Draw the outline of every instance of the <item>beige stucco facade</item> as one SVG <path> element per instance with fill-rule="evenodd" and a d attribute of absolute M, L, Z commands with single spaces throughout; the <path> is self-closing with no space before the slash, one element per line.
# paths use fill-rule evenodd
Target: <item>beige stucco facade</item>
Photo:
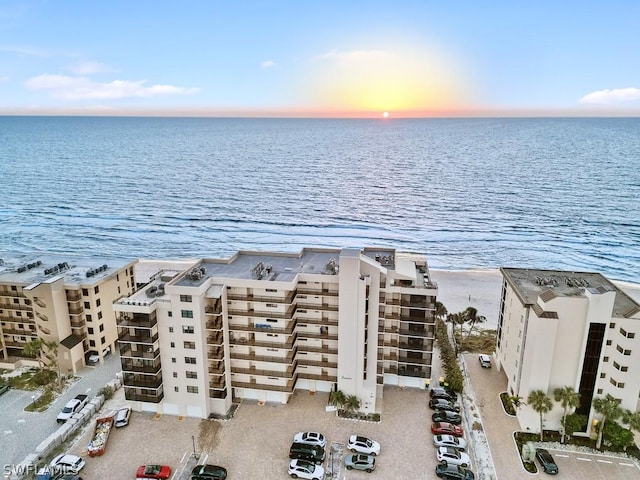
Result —
<path fill-rule="evenodd" d="M 162 413 L 206 418 L 211 415 L 224 415 L 230 410 L 233 399 L 252 399 L 263 402 L 286 403 L 295 389 L 327 392 L 338 389 L 359 399 L 361 412 L 375 413 L 385 384 L 424 387 L 430 376 L 434 334 L 434 314 L 437 286 L 430 282 L 426 260 L 423 256 L 398 253 L 391 249 L 303 249 L 300 253 L 240 252 L 230 258 L 197 260 L 183 268 L 161 267 L 145 288 L 114 305 L 119 326 L 120 346 L 127 399 L 139 402 L 138 408 Z"/>
<path fill-rule="evenodd" d="M 503 370 L 507 378 L 509 394 L 521 396 L 525 402 L 531 391 L 542 390 L 553 400 L 554 389 L 569 386 L 581 394 L 581 404 L 576 411 L 589 417 L 584 434 L 592 434 L 592 427 L 599 417 L 591 405 L 593 398 L 610 395 L 620 399 L 622 408 L 634 411 L 638 409 L 638 398 L 640 394 L 640 376 L 636 370 L 640 364 L 640 306 L 603 276 L 595 273 L 502 268 L 503 284 L 497 346 L 495 356 L 497 366 Z M 518 418 L 523 429 L 539 432 L 539 414 L 525 404 L 518 409 Z M 561 406 L 555 402 L 553 410 L 544 415 L 544 428 L 559 430 L 563 413 Z"/>
<path fill-rule="evenodd" d="M 34 255 L 2 260 L 0 267 L 0 361 L 9 365 L 24 357 L 23 350 L 25 343 L 37 338 L 58 344 L 57 360 L 61 374 L 73 374 L 84 366 L 88 353 L 94 351 L 102 358 L 102 352 L 107 348 L 114 349 L 117 341 L 117 329 L 112 304 L 119 298 L 131 295 L 135 291 L 134 270 L 135 261 L 130 260 L 51 255 Z"/>

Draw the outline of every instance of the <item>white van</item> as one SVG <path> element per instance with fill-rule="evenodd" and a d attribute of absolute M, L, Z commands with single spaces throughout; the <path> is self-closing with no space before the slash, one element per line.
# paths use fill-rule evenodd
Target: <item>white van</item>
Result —
<path fill-rule="evenodd" d="M 491 359 L 488 355 L 484 354 L 480 354 L 479 357 L 479 361 L 480 365 L 484 368 L 491 368 Z"/>

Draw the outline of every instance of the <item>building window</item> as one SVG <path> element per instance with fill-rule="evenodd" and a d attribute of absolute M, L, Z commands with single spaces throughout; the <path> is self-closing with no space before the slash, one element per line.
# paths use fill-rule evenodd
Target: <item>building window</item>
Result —
<path fill-rule="evenodd" d="M 89 335 L 93 335 L 94 331 L 95 330 L 91 327 L 88 328 L 88 333 Z"/>
<path fill-rule="evenodd" d="M 173 378 L 178 378 L 178 374 L 177 372 L 173 372 Z"/>
<path fill-rule="evenodd" d="M 84 308 L 86 309 L 90 309 L 91 307 L 89 302 L 84 302 Z"/>
<path fill-rule="evenodd" d="M 119 274 L 116 274 L 116 280 L 119 281 Z"/>
<path fill-rule="evenodd" d="M 190 295 L 180 295 L 180 301 L 183 302 L 192 302 L 192 296 Z"/>
<path fill-rule="evenodd" d="M 186 378 L 191 379 L 197 379 L 197 372 L 191 371 L 186 371 Z"/>
<path fill-rule="evenodd" d="M 104 336 L 102 337 L 101 338 L 101 344 L 103 344 L 103 346 L 106 342 L 106 338 Z"/>
<path fill-rule="evenodd" d="M 172 333 L 174 332 L 174 328 L 173 327 L 169 327 L 169 332 Z"/>
<path fill-rule="evenodd" d="M 601 395 L 603 393 L 603 389 L 597 389 L 597 394 Z"/>
<path fill-rule="evenodd" d="M 607 346 L 611 346 L 612 344 L 612 340 L 607 340 L 606 343 Z"/>
<path fill-rule="evenodd" d="M 194 332 L 194 327 L 192 326 L 182 326 L 182 332 L 188 334 L 193 334 Z"/>
<path fill-rule="evenodd" d="M 104 324 L 100 324 L 99 327 L 99 331 L 102 332 L 104 331 Z"/>
<path fill-rule="evenodd" d="M 269 308 L 277 308 L 278 306 L 277 304 L 269 303 L 268 302 L 265 306 Z"/>
<path fill-rule="evenodd" d="M 610 357 L 607 356 L 603 357 L 603 362 L 609 362 L 609 358 Z"/>
<path fill-rule="evenodd" d="M 196 358 L 194 357 L 185 357 L 185 363 L 190 364 L 196 364 Z"/>
<path fill-rule="evenodd" d="M 621 328 L 619 330 L 622 335 L 628 338 L 634 338 L 635 336 L 635 334 L 631 332 L 627 332 L 627 331 Z"/>
<path fill-rule="evenodd" d="M 100 307 L 101 305 L 101 300 L 98 298 L 96 301 L 96 307 Z"/>
<path fill-rule="evenodd" d="M 171 358 L 172 363 L 176 363 L 176 358 L 174 357 Z"/>
<path fill-rule="evenodd" d="M 100 310 L 97 315 L 98 317 L 98 319 L 102 319 L 103 317 L 102 313 Z"/>
<path fill-rule="evenodd" d="M 624 349 L 619 345 L 617 345 L 616 348 L 619 353 L 623 353 Z"/>
<path fill-rule="evenodd" d="M 193 318 L 193 311 L 189 310 L 181 310 L 181 314 L 182 318 Z"/>
<path fill-rule="evenodd" d="M 179 387 L 177 386 L 175 386 L 174 389 L 175 392 L 179 392 Z"/>
<path fill-rule="evenodd" d="M 170 342 L 170 346 L 171 348 L 175 348 L 175 342 Z"/>
<path fill-rule="evenodd" d="M 120 286 L 117 287 L 118 294 L 122 293 L 121 292 Z"/>
<path fill-rule="evenodd" d="M 183 345 L 185 349 L 195 349 L 196 347 L 195 342 L 185 341 L 184 341 Z"/>
<path fill-rule="evenodd" d="M 172 311 L 169 311 L 168 313 L 168 317 L 172 317 Z"/>
<path fill-rule="evenodd" d="M 90 340 L 89 342 L 89 346 L 91 347 L 95 347 L 96 345 L 94 340 Z"/>
<path fill-rule="evenodd" d="M 601 380 L 602 379 L 606 378 L 606 374 L 605 373 L 601 373 L 600 376 Z"/>
<path fill-rule="evenodd" d="M 271 292 L 275 293 L 279 290 L 275 289 L 268 288 L 267 287 L 266 292 Z"/>
<path fill-rule="evenodd" d="M 625 349 L 623 353 L 625 356 L 629 356 L 631 354 L 631 350 L 629 349 Z"/>
<path fill-rule="evenodd" d="M 198 392 L 198 387 L 196 386 L 187 386 L 187 392 L 189 393 L 193 393 L 197 394 Z"/>
<path fill-rule="evenodd" d="M 100 287 L 96 286 L 94 288 L 94 293 L 97 294 L 99 293 L 99 288 Z"/>
<path fill-rule="evenodd" d="M 620 370 L 620 365 L 616 362 L 614 360 L 613 364 L 614 368 L 617 368 L 615 369 Z"/>
<path fill-rule="evenodd" d="M 623 372 L 627 372 L 628 371 L 628 367 L 626 366 L 622 366 L 620 370 Z"/>
<path fill-rule="evenodd" d="M 84 296 L 88 296 L 89 294 L 88 289 L 84 288 L 82 290 L 82 295 Z"/>

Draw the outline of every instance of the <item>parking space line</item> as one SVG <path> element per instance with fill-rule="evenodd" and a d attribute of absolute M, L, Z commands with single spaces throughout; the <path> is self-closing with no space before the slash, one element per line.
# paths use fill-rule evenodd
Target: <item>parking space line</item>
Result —
<path fill-rule="evenodd" d="M 185 452 L 182 457 L 180 461 L 181 465 L 183 463 L 185 458 L 187 454 L 187 452 Z"/>
<path fill-rule="evenodd" d="M 628 466 L 635 467 L 635 464 L 631 463 L 619 463 L 619 465 L 624 466 Z"/>
<path fill-rule="evenodd" d="M 206 464 L 206 462 L 208 458 L 208 454 L 206 454 L 203 461 L 202 460 L 202 464 Z"/>
<path fill-rule="evenodd" d="M 610 464 L 614 463 L 612 461 L 602 460 L 596 460 L 597 462 Z"/>
<path fill-rule="evenodd" d="M 592 460 L 587 458 L 577 457 L 576 456 L 576 460 L 586 461 L 591 462 Z"/>
<path fill-rule="evenodd" d="M 569 458 L 569 455 L 563 454 L 556 454 L 558 453 L 554 454 L 558 457 L 560 457 Z"/>

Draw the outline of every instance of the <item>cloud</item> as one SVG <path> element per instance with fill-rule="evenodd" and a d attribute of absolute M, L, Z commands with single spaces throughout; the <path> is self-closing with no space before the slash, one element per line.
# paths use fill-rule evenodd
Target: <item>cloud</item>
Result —
<path fill-rule="evenodd" d="M 136 97 L 147 97 L 163 95 L 180 95 L 197 93 L 200 89 L 179 87 L 170 85 L 146 85 L 146 80 L 135 81 L 121 80 L 115 80 L 111 82 L 95 82 L 84 77 L 73 77 L 61 75 L 45 75 L 30 78 L 25 84 L 29 89 L 51 91 L 53 96 L 57 98 L 72 100 L 87 99 L 96 99 L 100 100 L 117 99 Z"/>
<path fill-rule="evenodd" d="M 269 61 L 265 61 L 261 62 L 261 67 L 264 68 L 271 68 L 276 66 L 276 64 L 274 61 L 268 60 Z"/>
<path fill-rule="evenodd" d="M 582 97 L 578 103 L 594 105 L 617 105 L 627 103 L 640 101 L 640 89 L 638 88 L 628 87 L 630 88 L 614 89 L 606 89 L 593 92 Z"/>
<path fill-rule="evenodd" d="M 348 62 L 368 60 L 385 58 L 389 56 L 389 54 L 383 51 L 377 50 L 358 50 L 346 52 L 340 52 L 336 50 L 332 50 L 316 57 L 317 60 L 328 60 L 340 62 Z"/>
<path fill-rule="evenodd" d="M 98 73 L 112 73 L 114 70 L 99 62 L 89 61 L 70 66 L 68 70 L 77 75 L 90 75 Z"/>
<path fill-rule="evenodd" d="M 19 46 L 13 45 L 0 45 L 0 51 L 10 53 L 26 56 L 43 57 L 48 57 L 49 54 L 41 50 L 35 49 L 28 47 Z"/>

